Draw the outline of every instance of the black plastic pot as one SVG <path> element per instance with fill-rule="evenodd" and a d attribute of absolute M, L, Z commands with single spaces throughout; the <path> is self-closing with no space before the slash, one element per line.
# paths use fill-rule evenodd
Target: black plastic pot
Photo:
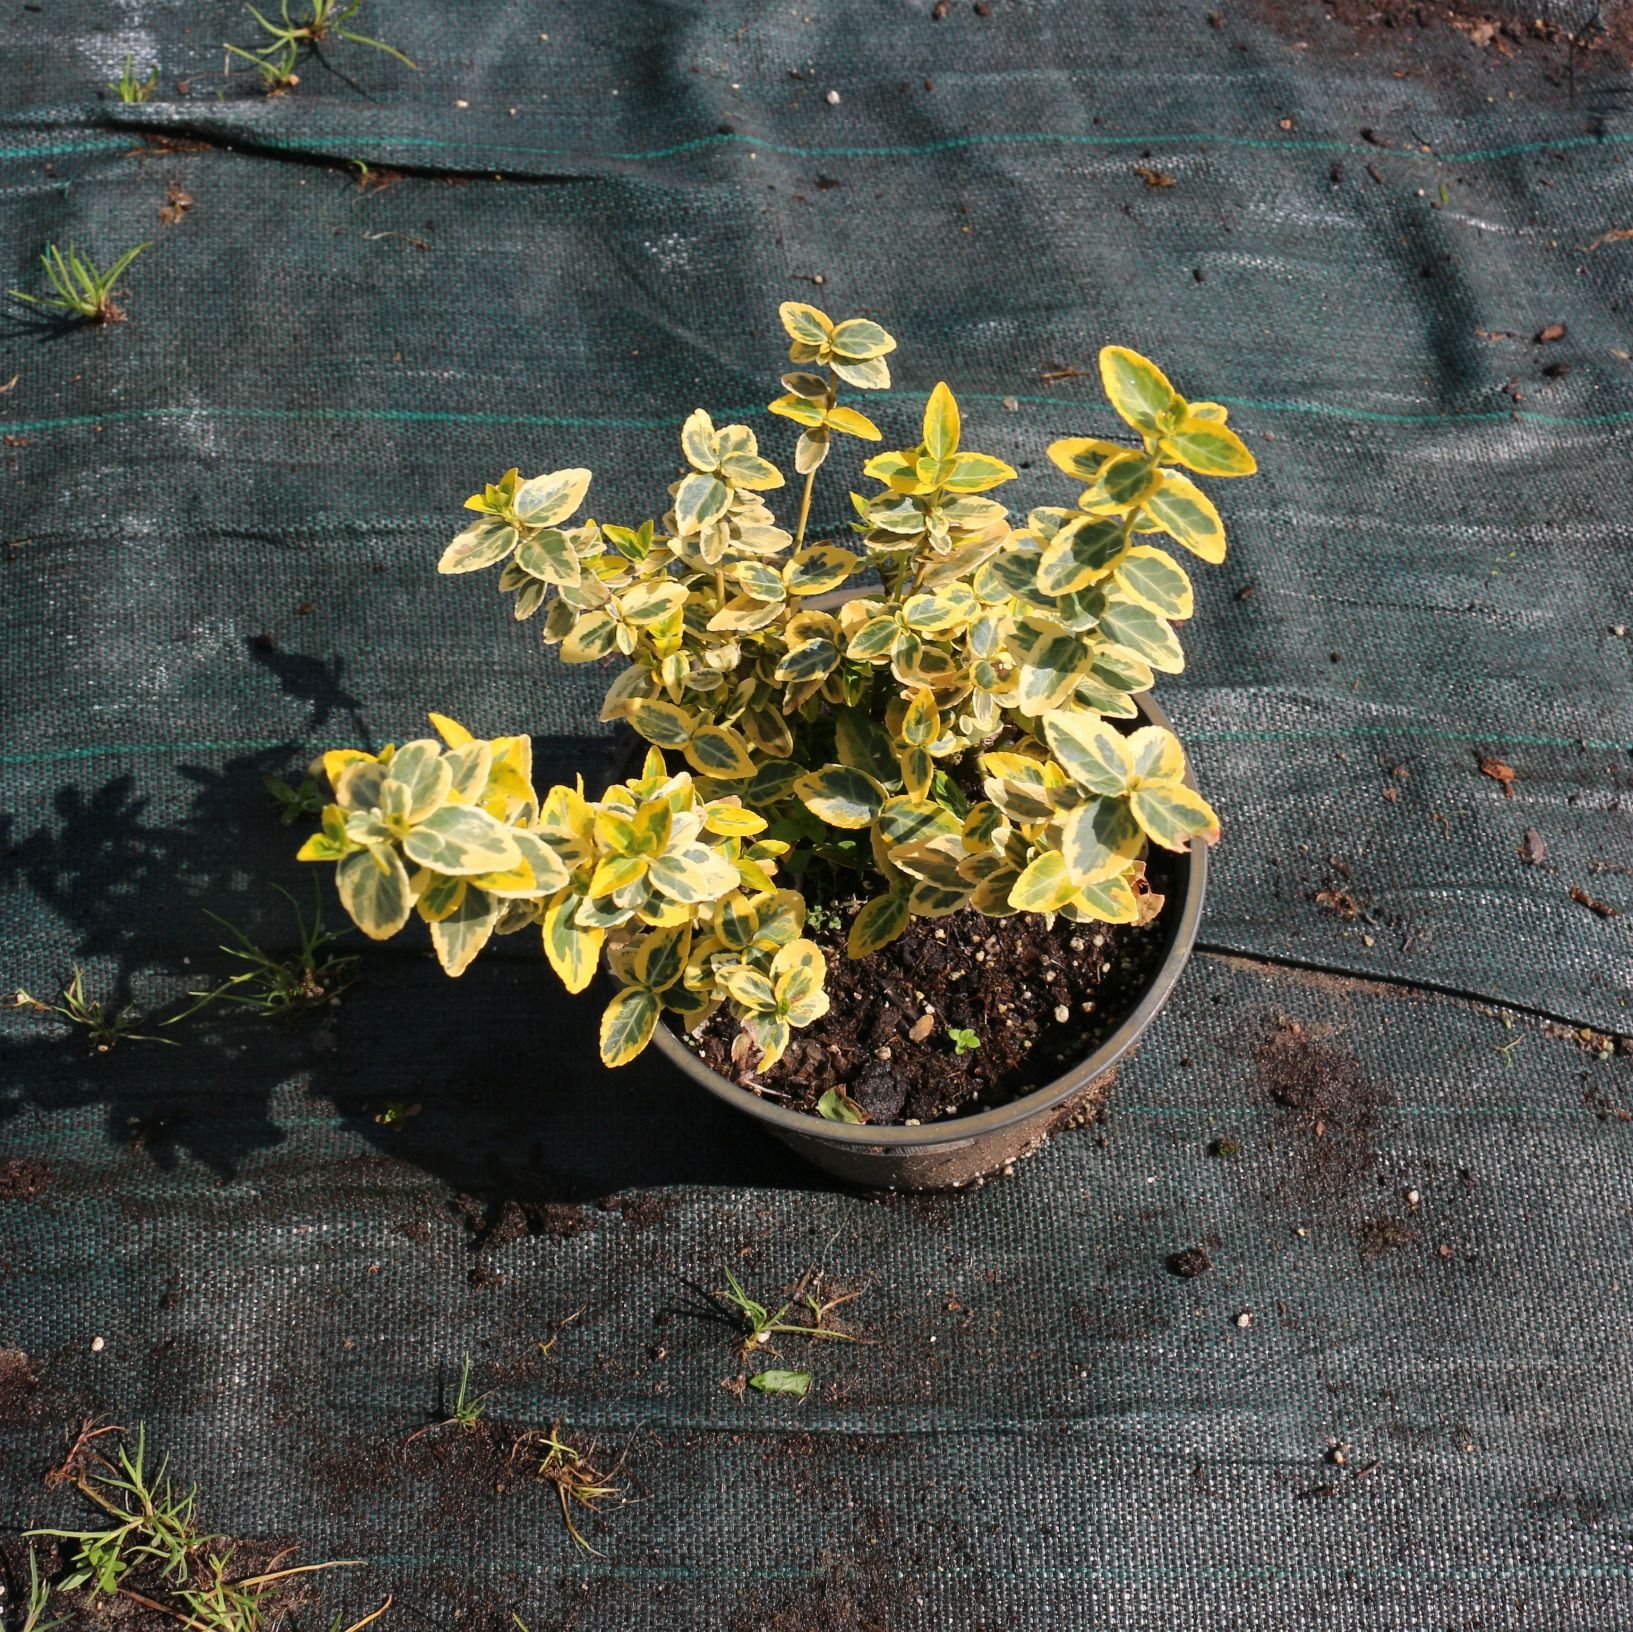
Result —
<path fill-rule="evenodd" d="M 957 1188 L 976 1183 L 1038 1150 L 1053 1133 L 1082 1119 L 1104 1096 L 1113 1073 L 1156 1019 L 1185 965 L 1197 935 L 1206 885 L 1206 848 L 1196 844 L 1188 854 L 1171 858 L 1175 882 L 1157 925 L 1169 938 L 1150 987 L 1129 1016 L 1076 1067 L 1044 1086 L 998 1108 L 922 1126 L 838 1124 L 770 1102 L 707 1068 L 666 1024 L 658 1026 L 653 1044 L 680 1070 L 730 1107 L 759 1121 L 767 1131 L 819 1167 L 847 1181 L 873 1189 L 919 1190 Z M 1146 695 L 1137 698 L 1144 723 L 1169 727 L 1167 715 Z"/>

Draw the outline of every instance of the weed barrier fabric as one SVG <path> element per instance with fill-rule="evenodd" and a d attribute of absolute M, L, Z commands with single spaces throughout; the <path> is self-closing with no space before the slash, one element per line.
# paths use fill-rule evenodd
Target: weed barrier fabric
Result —
<path fill-rule="evenodd" d="M 0 1552 L 28 1525 L 78 1522 L 73 1498 L 40 1482 L 84 1416 L 145 1424 L 223 1532 L 299 1540 L 302 1559 L 361 1557 L 302 1625 L 398 1600 L 383 1626 L 874 1627 L 1609 1628 L 1633 1622 L 1628 1251 L 1633 933 L 1633 552 L 1629 547 L 1629 72 L 1614 43 L 1580 53 L 1532 33 L 1253 0 L 1212 20 L 1203 4 L 710 6 L 368 7 L 361 19 L 422 66 L 333 47 L 279 100 L 220 77 L 219 38 L 249 38 L 232 7 L 55 3 L 7 13 L 0 146 L 4 283 L 33 290 L 41 248 L 72 241 L 103 261 L 141 241 L 118 328 L 63 334 L 16 306 L 0 328 L 2 984 L 49 992 L 77 961 L 94 993 L 150 1011 L 231 970 L 205 908 L 278 946 L 309 883 L 260 785 L 331 744 L 403 739 L 434 706 L 485 732 L 531 729 L 545 778 L 602 764 L 601 674 L 555 666 L 481 579 L 438 580 L 431 569 L 465 494 L 504 469 L 592 465 L 596 516 L 646 516 L 691 407 L 752 417 L 771 396 L 782 298 L 877 312 L 901 339 L 894 390 L 870 403 L 891 436 L 909 436 L 929 387 L 952 381 L 974 444 L 1023 466 L 1016 504 L 1071 502 L 1040 454 L 1052 437 L 1110 432 L 1092 360 L 1113 339 L 1156 355 L 1183 390 L 1220 397 L 1260 457 L 1261 476 L 1221 492 L 1232 556 L 1199 571 L 1187 669 L 1161 692 L 1225 821 L 1199 955 L 1097 1124 L 971 1196 L 885 1200 L 838 1192 L 648 1059 L 611 1079 L 594 1064 L 592 1009 L 563 999 L 530 945 L 506 941 L 452 986 L 413 942 L 368 950 L 361 981 L 322 1022 L 289 1030 L 217 1012 L 103 1058 L 24 1013 L 0 1016 Z M 806 1402 L 739 1393 L 733 1338 L 698 1301 L 729 1266 L 766 1297 L 816 1263 L 865 1294 L 849 1309 L 882 1348 L 783 1345 L 777 1363 L 815 1374 Z M 566 1427 L 622 1464 L 632 1498 L 572 1545 L 549 1490 L 503 1462 L 504 1433 L 407 1437 L 441 1411 L 466 1351 L 499 1424 Z M 97 100 L 128 54 L 162 69 L 154 103 Z M 824 531 L 845 521 L 839 479 L 818 500 Z M 1199 1245 L 1213 1267 L 1182 1280 L 1167 1261 Z"/>

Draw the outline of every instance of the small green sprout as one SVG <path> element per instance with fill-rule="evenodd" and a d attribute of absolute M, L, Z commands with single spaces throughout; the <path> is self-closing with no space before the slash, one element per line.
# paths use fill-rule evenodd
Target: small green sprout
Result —
<path fill-rule="evenodd" d="M 334 1003 L 354 982 L 359 961 L 355 956 L 335 953 L 341 937 L 324 927 L 317 893 L 310 922 L 287 889 L 273 885 L 289 901 L 295 915 L 297 948 L 281 959 L 261 949 L 246 934 L 224 918 L 210 911 L 205 914 L 229 933 L 236 944 L 222 944 L 222 952 L 248 966 L 213 989 L 188 993 L 197 1002 L 163 1023 L 174 1025 L 219 1000 L 269 1016 L 291 1015 Z"/>
<path fill-rule="evenodd" d="M 123 70 L 119 79 L 108 83 L 107 89 L 115 94 L 123 104 L 141 104 L 149 101 L 157 87 L 159 73 L 156 64 L 146 80 L 138 78 L 134 70 L 132 55 L 126 54 Z"/>
<path fill-rule="evenodd" d="M 956 1055 L 961 1056 L 966 1053 L 977 1050 L 982 1046 L 980 1037 L 975 1031 L 965 1028 L 949 1027 L 947 1033 L 949 1040 L 953 1043 Z"/>
<path fill-rule="evenodd" d="M 321 53 L 321 46 L 333 38 L 371 47 L 395 58 L 412 70 L 418 67 L 398 48 L 345 27 L 357 13 L 363 0 L 305 0 L 310 10 L 302 17 L 291 16 L 290 0 L 281 0 L 280 21 L 273 21 L 251 5 L 244 6 L 268 37 L 267 43 L 247 49 L 226 42 L 225 51 L 250 63 L 260 73 L 269 94 L 280 94 L 300 82 L 295 69 L 303 50 Z"/>
<path fill-rule="evenodd" d="M 28 1555 L 29 1580 L 26 1602 L 23 1607 L 23 1617 L 16 1632 L 52 1632 L 53 1628 L 67 1626 L 67 1617 L 59 1616 L 47 1621 L 45 1617 L 52 1591 L 50 1584 L 40 1573 L 35 1551 L 31 1546 Z"/>
<path fill-rule="evenodd" d="M 459 1387 L 449 1421 L 465 1429 L 474 1429 L 486 1412 L 485 1401 L 490 1397 L 488 1393 L 472 1396 L 469 1391 L 471 1357 L 468 1352 L 464 1357 Z"/>
<path fill-rule="evenodd" d="M 40 257 L 53 294 L 40 297 L 15 289 L 9 291 L 12 297 L 43 309 L 58 312 L 77 321 L 104 324 L 124 322 L 124 312 L 113 303 L 112 296 L 115 288 L 136 257 L 152 244 L 145 243 L 128 250 L 106 269 L 100 269 L 71 243 L 66 256 L 53 242 Z"/>
<path fill-rule="evenodd" d="M 181 1495 L 169 1476 L 167 1458 L 149 1475 L 144 1428 L 137 1427 L 134 1448 L 122 1441 L 114 1463 L 92 1452 L 89 1465 L 80 1457 L 89 1437 L 84 1433 L 65 1467 L 77 1490 L 113 1521 L 100 1530 L 35 1529 L 26 1534 L 77 1543 L 68 1572 L 58 1584 L 59 1591 L 133 1599 L 202 1632 L 252 1632 L 268 1624 L 274 1607 L 269 1601 L 279 1584 L 297 1576 L 357 1564 L 353 1559 L 269 1570 L 236 1579 L 229 1574 L 234 1550 L 226 1537 L 201 1529 L 195 1516 L 196 1486 Z M 47 1602 L 31 1560 L 30 1618 L 23 1632 L 46 1632 L 38 1618 Z M 144 1589 L 138 1595 L 126 1579 L 135 1576 Z M 162 1592 L 172 1602 L 160 1603 L 151 1594 Z M 347 1629 L 354 1632 L 382 1611 Z"/>
<path fill-rule="evenodd" d="M 58 1002 L 52 1003 L 37 998 L 20 988 L 0 1001 L 0 1007 L 30 1010 L 51 1015 L 86 1030 L 92 1054 L 107 1055 L 121 1041 L 164 1042 L 176 1047 L 174 1040 L 135 1031 L 136 1012 L 131 1006 L 114 1011 L 105 1002 L 86 997 L 83 970 L 75 964 Z"/>
<path fill-rule="evenodd" d="M 281 825 L 290 826 L 300 821 L 321 816 L 325 801 L 315 779 L 309 775 L 303 777 L 298 787 L 277 776 L 269 775 L 263 778 L 263 787 L 276 804 Z"/>
<path fill-rule="evenodd" d="M 761 1350 L 777 1334 L 871 1344 L 873 1339 L 823 1323 L 834 1310 L 860 1296 L 860 1292 L 853 1291 L 824 1300 L 819 1297 L 820 1276 L 811 1270 L 802 1276 L 792 1295 L 775 1311 L 749 1296 L 733 1272 L 728 1268 L 725 1273 L 730 1289 L 717 1294 L 737 1315 L 744 1329 L 740 1350 L 745 1358 Z M 810 1321 L 783 1319 L 796 1306 L 809 1313 Z"/>

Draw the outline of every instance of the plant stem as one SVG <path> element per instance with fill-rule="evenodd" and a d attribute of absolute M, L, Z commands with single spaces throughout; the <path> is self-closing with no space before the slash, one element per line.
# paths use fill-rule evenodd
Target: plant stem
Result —
<path fill-rule="evenodd" d="M 803 547 L 816 473 L 815 468 L 807 474 L 800 505 L 793 548 L 796 553 Z"/>
<path fill-rule="evenodd" d="M 803 547 L 817 470 L 819 465 L 807 473 L 799 510 L 793 548 L 796 553 Z M 825 411 L 833 408 L 837 400 L 837 377 L 830 377 L 825 402 Z"/>

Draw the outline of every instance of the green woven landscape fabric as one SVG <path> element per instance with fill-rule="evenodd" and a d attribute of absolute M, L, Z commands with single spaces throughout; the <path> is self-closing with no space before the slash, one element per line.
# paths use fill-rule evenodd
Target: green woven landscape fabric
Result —
<path fill-rule="evenodd" d="M 941 377 L 959 392 L 970 442 L 1021 467 L 1017 504 L 1072 502 L 1041 450 L 1056 436 L 1111 434 L 1093 360 L 1113 340 L 1156 356 L 1182 391 L 1225 402 L 1262 472 L 1221 492 L 1231 557 L 1199 571 L 1187 669 L 1160 693 L 1224 822 L 1198 954 L 1098 1122 L 971 1195 L 883 1199 L 837 1190 L 650 1058 L 612 1077 L 595 1063 L 593 1006 L 567 1001 L 530 943 L 504 942 L 451 985 L 415 939 L 366 951 L 358 983 L 318 1022 L 288 1028 L 221 1009 L 102 1057 L 35 1013 L 0 1015 L 0 1552 L 15 1579 L 27 1526 L 79 1524 L 81 1499 L 44 1479 L 85 1419 L 147 1428 L 216 1530 L 362 1563 L 309 1584 L 295 1626 L 347 1624 L 393 1596 L 380 1628 L 845 1628 L 1595 1629 L 1633 1625 L 1633 1047 L 1633 431 L 1633 97 L 1612 9 L 1580 38 L 1435 10 L 1173 0 L 371 3 L 355 20 L 420 66 L 334 40 L 275 98 L 219 42 L 251 43 L 254 20 L 222 0 L 11 0 L 0 23 L 0 282 L 36 293 L 48 242 L 106 259 L 148 240 L 119 293 L 125 324 L 67 330 L 12 302 L 0 324 L 0 986 L 51 996 L 77 964 L 92 995 L 153 1014 L 235 969 L 206 910 L 281 948 L 311 884 L 262 784 L 332 745 L 403 740 L 436 707 L 484 734 L 530 730 L 545 779 L 604 763 L 600 672 L 562 669 L 483 579 L 434 575 L 464 496 L 508 468 L 594 467 L 593 514 L 638 520 L 656 508 L 692 407 L 750 420 L 777 458 L 778 301 L 877 315 L 901 340 L 893 389 L 868 403 L 895 445 Z M 860 1295 L 846 1313 L 877 1345 L 782 1345 L 777 1360 L 814 1374 L 804 1402 L 743 1391 L 735 1337 L 706 1300 L 730 1269 L 766 1299 L 815 1266 Z M 566 1532 L 555 1489 L 505 1453 L 508 1432 L 559 1423 L 632 1498 Z M 446 1415 L 465 1355 L 492 1430 L 422 1429 Z M 154 100 L 128 107 L 102 90 L 126 60 L 161 68 Z M 814 519 L 832 534 L 848 514 L 837 478 Z M 1200 1245 L 1213 1267 L 1182 1279 L 1170 1257 Z"/>

